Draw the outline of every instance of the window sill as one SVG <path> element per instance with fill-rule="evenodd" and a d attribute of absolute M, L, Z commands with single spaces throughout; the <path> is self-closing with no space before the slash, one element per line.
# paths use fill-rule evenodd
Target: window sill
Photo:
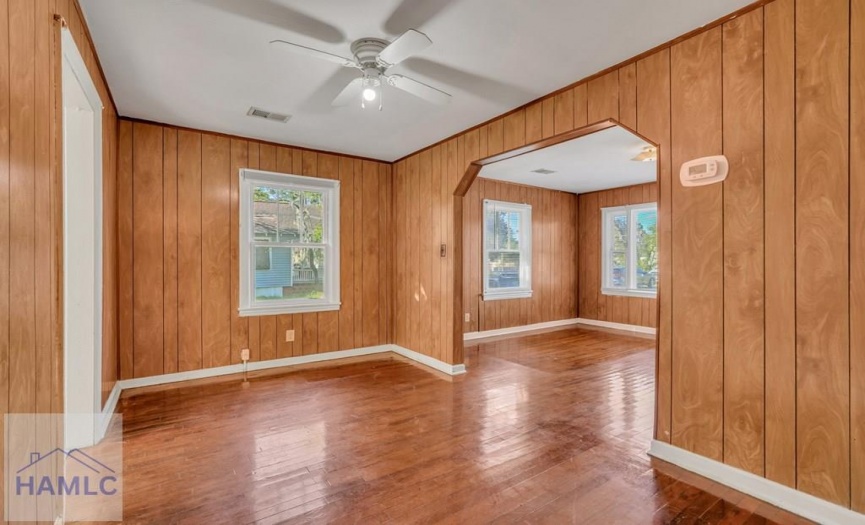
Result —
<path fill-rule="evenodd" d="M 602 295 L 631 297 L 655 299 L 657 295 L 656 291 L 628 290 L 618 289 L 606 289 L 608 288 L 602 289 Z"/>
<path fill-rule="evenodd" d="M 327 303 L 323 302 L 321 303 L 290 305 L 285 305 L 261 306 L 241 308 L 238 311 L 240 317 L 247 317 L 276 315 L 323 312 L 330 311 L 338 311 L 342 303 Z"/>
<path fill-rule="evenodd" d="M 483 298 L 484 301 L 493 301 L 502 300 L 515 299 L 532 298 L 532 290 L 524 290 L 522 291 L 501 292 L 493 293 L 484 293 Z"/>

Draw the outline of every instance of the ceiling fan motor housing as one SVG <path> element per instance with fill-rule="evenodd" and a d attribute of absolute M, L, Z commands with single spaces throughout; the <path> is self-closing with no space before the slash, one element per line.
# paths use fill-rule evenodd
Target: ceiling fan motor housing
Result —
<path fill-rule="evenodd" d="M 362 38 L 351 43 L 351 51 L 359 63 L 364 69 L 369 68 L 378 68 L 384 65 L 378 63 L 377 58 L 380 52 L 391 43 L 387 41 L 375 38 Z"/>

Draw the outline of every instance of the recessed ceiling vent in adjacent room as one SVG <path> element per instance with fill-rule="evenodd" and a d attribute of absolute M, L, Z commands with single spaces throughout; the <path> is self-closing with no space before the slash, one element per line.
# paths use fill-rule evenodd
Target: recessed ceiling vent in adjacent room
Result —
<path fill-rule="evenodd" d="M 538 168 L 540 169 L 532 170 L 532 173 L 542 174 L 543 175 L 547 175 L 555 173 L 555 171 L 553 170 L 546 169 L 542 168 Z"/>
<path fill-rule="evenodd" d="M 286 115 L 268 111 L 255 107 L 251 107 L 248 112 L 247 115 L 283 123 L 287 123 L 291 117 L 290 115 Z"/>

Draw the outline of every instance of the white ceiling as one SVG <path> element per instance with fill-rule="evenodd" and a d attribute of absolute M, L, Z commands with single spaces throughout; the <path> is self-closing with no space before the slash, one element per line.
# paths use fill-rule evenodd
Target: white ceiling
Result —
<path fill-rule="evenodd" d="M 482 167 L 480 177 L 569 192 L 577 194 L 656 181 L 657 167 L 655 162 L 640 162 L 631 160 L 642 152 L 644 148 L 652 145 L 619 126 L 608 129 Z M 556 173 L 543 175 L 531 172 L 540 168 L 552 170 Z"/>
<path fill-rule="evenodd" d="M 603 0 L 316 0 L 80 0 L 121 115 L 285 143 L 388 160 L 396 159 L 626 59 L 749 4 L 753 0 Z M 295 54 L 267 43 L 280 38 L 348 57 L 350 41 L 366 36 L 394 38 L 410 27 L 418 29 L 433 39 L 433 46 L 390 70 L 438 87 L 454 95 L 450 106 L 434 106 L 390 87 L 384 92 L 384 111 L 362 111 L 358 105 L 333 110 L 329 102 L 358 72 L 338 65 Z M 252 105 L 294 116 L 286 125 L 245 116 Z"/>

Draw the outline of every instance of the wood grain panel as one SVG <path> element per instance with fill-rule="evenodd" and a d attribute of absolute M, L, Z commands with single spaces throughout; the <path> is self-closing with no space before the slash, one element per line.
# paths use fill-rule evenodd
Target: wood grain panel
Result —
<path fill-rule="evenodd" d="M 120 171 L 118 198 L 119 231 L 145 228 L 151 215 L 157 226 L 153 241 L 161 250 L 155 259 L 135 258 L 131 247 L 118 246 L 120 268 L 133 268 L 142 273 L 158 272 L 161 303 L 159 333 L 171 337 L 167 319 L 176 316 L 176 357 L 168 342 L 151 346 L 158 359 L 152 368 L 130 367 L 129 378 L 240 363 L 240 350 L 248 347 L 253 361 L 378 345 L 388 342 L 391 326 L 393 256 L 388 257 L 382 243 L 392 232 L 391 199 L 394 190 L 390 165 L 232 137 L 123 120 L 121 124 Z M 239 172 L 243 167 L 341 180 L 342 265 L 340 272 L 343 304 L 339 312 L 241 318 L 236 315 L 239 289 Z M 141 316 L 132 297 L 147 298 L 153 287 L 143 279 L 130 284 L 128 297 L 120 297 L 120 316 Z M 158 196 L 139 191 L 139 173 L 151 166 L 158 171 Z M 150 129 L 160 137 L 155 146 L 132 139 L 131 130 Z M 137 358 L 148 359 L 149 354 L 134 355 L 131 347 L 120 350 L 120 364 Z M 139 200 L 143 216 L 135 214 L 132 206 L 124 207 L 124 198 Z M 176 248 L 176 277 L 172 276 L 171 250 Z M 286 341 L 285 330 L 295 330 L 294 342 Z M 176 292 L 172 292 L 172 279 L 176 279 Z"/>
<path fill-rule="evenodd" d="M 255 361 L 261 360 L 261 332 L 260 317 L 251 317 L 247 319 L 248 333 L 247 333 L 250 352 L 250 360 Z M 260 146 L 257 142 L 248 142 L 247 162 L 250 169 L 259 169 L 259 164 Z"/>
<path fill-rule="evenodd" d="M 671 309 L 673 277 L 672 272 L 672 240 L 671 236 L 672 216 L 672 188 L 675 183 L 672 173 L 670 114 L 670 50 L 664 50 L 636 62 L 637 90 L 637 131 L 659 143 L 658 180 L 656 191 L 658 206 L 658 297 L 655 305 L 647 301 L 643 321 L 657 327 L 656 404 L 656 419 L 655 438 L 669 443 L 671 439 L 672 353 L 672 320 Z M 659 311 L 662 315 L 658 318 L 653 314 Z"/>
<path fill-rule="evenodd" d="M 230 185 L 229 238 L 230 278 L 230 327 L 231 337 L 230 363 L 236 364 L 241 362 L 241 350 L 249 348 L 249 319 L 240 317 L 238 312 L 240 291 L 239 248 L 240 223 L 239 207 L 240 169 L 249 166 L 249 144 L 245 141 L 233 139 L 230 142 L 230 165 L 229 169 Z"/>
<path fill-rule="evenodd" d="M 471 314 L 473 322 L 465 323 L 465 331 L 483 331 L 572 318 L 576 318 L 576 235 L 575 222 L 576 196 L 572 194 L 479 178 L 463 200 L 463 248 L 464 274 L 462 294 L 463 312 Z M 487 199 L 531 204 L 533 217 L 532 274 L 533 297 L 529 299 L 483 301 L 482 258 L 483 202 Z"/>
<path fill-rule="evenodd" d="M 673 246 L 672 275 L 688 275 L 687 279 L 675 279 L 672 292 L 672 314 L 675 321 L 672 344 L 673 360 L 673 381 L 672 444 L 718 461 L 723 459 L 723 227 L 722 188 L 716 185 L 692 188 L 673 185 Z M 722 120 L 721 29 L 715 28 L 677 45 L 671 49 L 672 76 L 671 93 L 672 107 L 671 124 L 673 165 L 677 166 L 689 159 L 720 153 L 722 146 Z M 691 125 L 697 119 L 703 124 L 697 127 Z"/>
<path fill-rule="evenodd" d="M 764 319 L 763 134 L 763 10 L 756 10 L 723 25 L 723 118 L 724 152 L 729 160 L 731 172 L 736 173 L 724 185 L 724 418 L 724 462 L 761 476 L 764 470 Z"/>
<path fill-rule="evenodd" d="M 612 71 L 612 72 L 588 82 L 587 87 L 588 105 L 587 114 L 589 123 L 598 122 L 608 118 L 619 119 L 619 91 L 618 82 L 619 80 L 618 71 Z"/>
<path fill-rule="evenodd" d="M 580 128 L 588 125 L 588 97 L 587 84 L 583 83 L 578 85 L 573 88 L 573 97 L 574 101 L 573 105 L 574 109 L 574 128 Z"/>
<path fill-rule="evenodd" d="M 765 273 L 765 359 L 766 372 L 765 421 L 765 474 L 767 478 L 790 487 L 796 486 L 796 349 L 795 326 L 795 117 L 794 0 L 778 0 L 765 7 L 765 244 L 765 265 L 772 270 Z"/>
<path fill-rule="evenodd" d="M 121 305 L 133 304 L 134 283 L 133 278 L 133 223 L 132 214 L 128 211 L 133 209 L 133 187 L 132 183 L 133 169 L 132 155 L 133 149 L 133 123 L 124 121 L 119 123 L 118 136 L 118 145 L 119 151 L 117 169 L 118 237 L 118 283 L 119 291 L 118 300 Z M 133 308 L 119 308 L 118 317 L 119 327 L 119 379 L 126 379 L 134 377 L 133 362 Z"/>
<path fill-rule="evenodd" d="M 225 366 L 231 363 L 230 264 L 230 139 L 202 133 L 202 245 L 202 336 L 205 367 Z"/>
<path fill-rule="evenodd" d="M 135 260 L 133 264 L 134 294 L 134 332 L 133 367 L 136 377 L 159 374 L 164 368 L 163 289 L 164 270 L 163 249 L 163 132 L 161 127 L 144 124 L 135 124 L 133 128 L 133 146 L 135 150 L 154 152 L 150 155 L 133 155 L 133 239 Z"/>
<path fill-rule="evenodd" d="M 574 94 L 572 90 L 568 90 L 562 92 L 555 96 L 554 113 L 554 130 L 555 134 L 563 133 L 574 129 Z"/>
<path fill-rule="evenodd" d="M 10 245 L 8 270 L 10 307 L 9 312 L 9 413 L 30 413 L 36 411 L 35 310 L 34 267 L 35 255 L 35 219 L 33 205 L 36 199 L 34 180 L 35 170 L 35 50 L 34 43 L 35 21 L 35 3 L 28 0 L 9 0 L 9 24 L 8 31 L 10 86 L 8 94 L 11 111 L 9 121 L 9 239 Z"/>
<path fill-rule="evenodd" d="M 525 121 L 526 125 L 525 130 L 525 135 L 526 143 L 532 143 L 542 139 L 543 135 L 543 109 L 541 101 L 529 106 L 525 109 Z M 483 158 L 479 156 L 478 158 Z"/>
<path fill-rule="evenodd" d="M 797 485 L 800 490 L 842 505 L 850 505 L 849 342 L 849 168 L 848 164 L 849 88 L 849 0 L 797 0 L 796 5 L 796 92 L 797 114 L 796 194 L 797 434 Z"/>
<path fill-rule="evenodd" d="M 618 70 L 619 98 L 619 121 L 623 124 L 631 129 L 636 130 L 638 126 L 637 117 L 637 92 L 636 63 L 632 63 L 623 67 Z"/>
<path fill-rule="evenodd" d="M 580 212 L 580 219 L 574 219 L 573 223 L 579 226 L 579 303 L 579 316 L 583 318 L 641 326 L 655 326 L 643 317 L 644 303 L 650 303 L 654 308 L 655 300 L 620 296 L 606 296 L 601 291 L 602 241 L 601 208 L 606 207 L 639 204 L 656 201 L 650 199 L 657 194 L 645 189 L 654 187 L 656 183 L 647 184 L 580 194 L 576 205 Z M 604 305 L 603 309 L 598 307 L 599 302 Z"/>
<path fill-rule="evenodd" d="M 850 375 L 851 381 L 850 405 L 851 435 L 851 507 L 861 513 L 865 512 L 865 265 L 861 264 L 865 257 L 865 239 L 861 233 L 865 231 L 865 0 L 851 0 L 851 13 L 850 124 L 850 232 L 860 232 L 860 235 L 850 234 L 850 315 L 851 361 Z"/>
<path fill-rule="evenodd" d="M 202 325 L 202 210 L 201 203 L 202 181 L 202 154 L 200 134 L 181 130 L 178 134 L 178 283 L 178 371 L 187 371 L 199 369 L 203 364 Z M 126 143 L 120 142 L 121 155 L 133 156 L 132 150 L 125 152 Z M 121 313 L 125 310 L 131 310 L 121 297 Z M 119 186 L 123 190 L 124 180 L 120 179 Z M 124 207 L 119 208 L 122 219 Z M 121 359 L 125 353 L 121 347 Z M 121 120 L 121 125 L 128 124 Z"/>

